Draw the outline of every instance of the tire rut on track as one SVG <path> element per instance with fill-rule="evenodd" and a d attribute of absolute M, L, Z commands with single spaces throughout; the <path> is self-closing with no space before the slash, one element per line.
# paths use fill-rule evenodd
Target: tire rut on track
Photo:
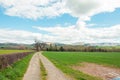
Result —
<path fill-rule="evenodd" d="M 46 70 L 48 75 L 47 76 L 47 80 L 72 80 L 62 72 L 57 68 L 56 68 L 52 62 L 51 62 L 44 56 L 40 53 L 39 54 L 40 58 Z"/>
<path fill-rule="evenodd" d="M 49 61 L 46 57 L 41 54 L 41 52 L 36 52 L 38 53 L 35 53 L 31 59 L 27 70 L 25 74 L 24 75 L 23 80 L 41 80 L 41 79 L 40 75 L 41 77 L 40 73 L 41 75 L 40 70 L 40 59 L 41 61 L 44 66 L 47 73 L 47 80 L 74 80 L 72 79 L 67 76 L 61 71 L 56 67 L 55 67 L 53 63 Z"/>
<path fill-rule="evenodd" d="M 23 80 L 40 80 L 40 67 L 39 54 L 37 53 L 35 53 L 31 59 L 27 70 L 25 74 L 24 75 Z"/>

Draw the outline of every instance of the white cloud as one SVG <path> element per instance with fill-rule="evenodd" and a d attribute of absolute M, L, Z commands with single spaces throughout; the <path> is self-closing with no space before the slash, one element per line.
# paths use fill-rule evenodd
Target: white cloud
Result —
<path fill-rule="evenodd" d="M 44 31 L 50 33 L 50 34 L 35 33 L 27 31 L 20 30 L 4 29 L 0 29 L 1 34 L 0 35 L 0 42 L 6 42 L 23 43 L 30 43 L 28 44 L 34 43 L 34 39 L 36 39 L 36 38 L 42 41 L 49 42 L 53 42 L 68 43 L 68 44 L 73 43 L 79 42 L 92 43 L 110 42 L 115 43 L 120 43 L 120 25 L 112 26 L 109 28 L 89 28 L 85 26 L 87 25 L 83 22 L 80 22 L 75 25 L 67 27 L 59 27 L 61 26 L 53 27 L 46 28 L 42 27 L 33 27 L 35 28 L 41 30 L 39 31 Z"/>
<path fill-rule="evenodd" d="M 5 8 L 5 14 L 12 16 L 16 16 L 32 19 L 36 19 L 44 17 L 51 17 L 58 16 L 62 14 L 67 13 L 75 17 L 77 17 L 81 19 L 82 20 L 90 20 L 90 17 L 99 13 L 106 12 L 113 12 L 116 8 L 120 8 L 120 0 L 103 0 L 105 1 L 99 0 L 28 0 L 30 1 L 26 0 L 18 0 L 20 1 L 14 0 L 0 0 L 0 5 Z"/>
<path fill-rule="evenodd" d="M 26 18 L 32 19 L 36 19 L 44 17 L 50 17 L 59 16 L 59 15 L 64 13 L 65 11 L 63 7 L 64 7 L 64 4 L 59 1 L 61 0 L 28 0 L 30 1 L 26 0 L 18 0 L 20 1 L 14 0 L 0 0 L 0 5 L 5 8 L 5 14 L 12 16 L 16 16 Z"/>
<path fill-rule="evenodd" d="M 19 30 L 5 29 L 0 29 L 1 34 L 0 35 L 0 42 L 7 42 L 20 43 L 25 43 L 30 44 L 35 42 L 33 41 L 37 38 L 39 40 L 48 42 L 45 40 L 48 40 L 52 42 L 53 41 L 54 41 L 52 36 L 45 35 L 40 33 L 35 33 L 27 31 Z"/>
<path fill-rule="evenodd" d="M 30 42 L 34 40 L 32 39 L 36 37 L 38 38 L 44 40 L 42 41 L 61 42 L 67 43 L 82 42 L 119 42 L 120 44 L 120 25 L 111 26 L 111 27 L 109 26 L 105 28 L 89 28 L 86 26 L 90 26 L 88 23 L 87 25 L 85 21 L 90 20 L 91 17 L 97 14 L 107 12 L 111 12 L 115 11 L 116 8 L 120 8 L 120 0 L 79 0 L 28 0 L 18 0 L 20 1 L 14 0 L 0 0 L 0 6 L 1 6 L 5 8 L 5 14 L 9 15 L 10 16 L 15 16 L 32 19 L 36 19 L 46 17 L 52 17 L 61 15 L 66 13 L 79 18 L 75 25 L 64 27 L 59 26 L 47 28 L 39 27 L 35 27 L 40 30 L 46 31 L 52 34 L 53 35 L 48 34 L 45 35 L 41 33 L 34 33 L 26 31 L 10 30 L 5 30 L 1 29 L 0 32 L 1 32 L 0 37 L 1 37 L 0 40 L 3 41 L 11 41 L 24 42 L 23 40 L 27 40 L 25 42 Z M 92 25 L 94 24 L 90 24 Z"/>
<path fill-rule="evenodd" d="M 110 42 L 117 43 L 119 42 L 120 44 L 120 25 L 112 26 L 109 28 L 110 27 L 106 28 L 89 28 L 85 27 L 87 26 L 85 22 L 80 22 L 75 25 L 67 27 L 58 27 L 60 26 L 54 27 L 45 28 L 43 27 L 34 27 L 36 28 L 43 31 L 46 31 L 54 35 L 56 35 L 52 37 L 59 42 L 70 43 L 80 42 L 93 43 Z"/>
<path fill-rule="evenodd" d="M 105 1 L 99 0 L 66 0 L 66 7 L 70 10 L 70 14 L 74 16 L 78 17 L 82 20 L 90 20 L 90 17 L 99 13 L 108 12 L 113 12 L 116 8 L 120 8 L 120 0 L 103 0 Z"/>

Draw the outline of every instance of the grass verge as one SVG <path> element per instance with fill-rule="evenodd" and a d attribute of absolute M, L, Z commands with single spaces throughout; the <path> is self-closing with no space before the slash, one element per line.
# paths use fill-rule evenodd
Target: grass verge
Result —
<path fill-rule="evenodd" d="M 0 73 L 0 80 L 22 80 L 22 79 L 27 68 L 30 60 L 33 54 L 31 54 L 27 56 L 13 64 L 5 69 L 1 70 Z"/>
<path fill-rule="evenodd" d="M 42 80 L 46 80 L 47 74 L 46 70 L 42 62 L 41 61 L 40 59 L 40 68 L 41 72 L 40 70 L 41 74 L 41 78 Z"/>

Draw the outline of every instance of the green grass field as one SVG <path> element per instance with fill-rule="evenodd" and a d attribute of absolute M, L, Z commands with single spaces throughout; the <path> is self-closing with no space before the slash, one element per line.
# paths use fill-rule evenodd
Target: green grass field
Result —
<path fill-rule="evenodd" d="M 33 54 L 29 54 L 29 55 L 20 60 L 13 64 L 9 67 L 0 71 L 0 80 L 22 80 L 24 74 L 27 69 L 29 62 Z"/>
<path fill-rule="evenodd" d="M 43 56 L 44 54 L 49 59 L 59 68 L 65 73 L 73 77 L 77 80 L 99 80 L 98 78 L 92 77 L 83 73 L 79 71 L 74 70 L 69 66 L 80 64 L 78 63 L 85 62 L 89 62 L 93 63 L 102 64 L 108 66 L 120 68 L 120 53 L 118 52 L 43 52 Z"/>
<path fill-rule="evenodd" d="M 29 52 L 33 50 L 0 50 L 0 54 L 7 54 L 20 52 Z"/>

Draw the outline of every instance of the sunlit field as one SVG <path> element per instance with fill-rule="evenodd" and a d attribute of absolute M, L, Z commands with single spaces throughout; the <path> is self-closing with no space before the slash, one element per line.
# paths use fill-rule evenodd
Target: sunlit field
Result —
<path fill-rule="evenodd" d="M 31 52 L 33 50 L 0 50 L 0 54 L 8 54 L 12 53 L 25 52 Z"/>
<path fill-rule="evenodd" d="M 79 64 L 83 62 L 87 62 L 92 63 L 101 64 L 107 66 L 118 68 L 120 68 L 120 53 L 118 52 L 43 52 L 43 56 L 44 55 L 50 60 L 59 68 L 65 73 L 68 74 L 73 77 L 77 79 L 78 80 L 99 80 L 98 78 L 92 77 L 85 74 L 79 71 L 73 70 L 70 66 Z"/>

